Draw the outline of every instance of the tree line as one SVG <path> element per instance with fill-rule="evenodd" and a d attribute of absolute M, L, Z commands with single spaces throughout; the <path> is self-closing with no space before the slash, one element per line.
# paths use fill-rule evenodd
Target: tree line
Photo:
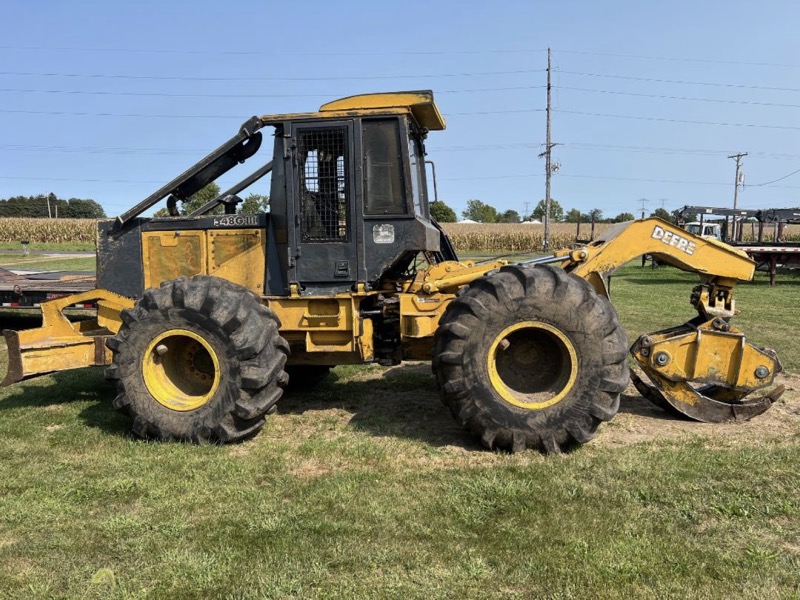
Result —
<path fill-rule="evenodd" d="M 100 204 L 91 199 L 70 198 L 66 199 L 58 198 L 54 193 L 31 196 L 15 196 L 5 199 L 0 199 L 0 217 L 60 218 L 81 218 L 94 219 L 107 217 L 104 210 Z"/>
<path fill-rule="evenodd" d="M 191 196 L 185 201 L 181 202 L 176 208 L 181 216 L 186 216 L 192 213 L 209 202 L 219 197 L 221 193 L 220 188 L 217 183 L 212 182 Z M 269 205 L 269 196 L 254 193 L 250 193 L 247 197 L 242 198 L 242 202 L 237 205 L 236 213 L 240 214 L 257 214 L 267 212 Z M 165 217 L 169 216 L 168 208 L 162 208 L 154 213 L 154 217 Z M 222 214 L 224 211 L 224 204 L 218 204 L 208 214 Z"/>
<path fill-rule="evenodd" d="M 0 199 L 0 217 L 57 218 L 101 219 L 108 218 L 102 206 L 96 200 L 73 198 L 65 199 L 57 197 L 54 193 L 31 196 L 15 196 L 5 199 Z M 215 183 L 211 183 L 179 205 L 178 210 L 181 215 L 187 215 L 220 195 L 220 187 Z M 266 212 L 269 201 L 268 195 L 249 194 L 237 208 L 238 213 L 254 214 Z M 168 216 L 167 208 L 162 208 L 156 212 L 154 216 Z M 224 212 L 224 207 L 220 205 L 213 210 L 212 215 Z"/>
<path fill-rule="evenodd" d="M 482 223 L 517 223 L 534 220 L 543 221 L 545 212 L 545 201 L 541 200 L 530 215 L 521 215 L 515 210 L 498 211 L 495 207 L 476 199 L 469 199 L 465 210 L 461 213 L 463 218 Z M 588 212 L 583 212 L 575 208 L 565 211 L 557 200 L 551 198 L 550 215 L 551 221 L 573 223 L 584 222 L 611 223 L 628 221 L 636 219 L 635 215 L 629 212 L 623 212 L 613 217 L 604 217 L 602 210 L 597 208 L 593 209 Z M 456 212 L 442 201 L 431 203 L 430 208 L 431 215 L 439 222 L 454 222 L 458 220 Z M 649 216 L 656 216 L 668 221 L 672 219 L 672 215 L 663 208 L 658 208 Z"/>

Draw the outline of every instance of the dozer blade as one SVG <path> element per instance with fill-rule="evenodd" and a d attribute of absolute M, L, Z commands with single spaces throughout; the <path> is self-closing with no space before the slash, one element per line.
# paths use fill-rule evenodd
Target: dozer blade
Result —
<path fill-rule="evenodd" d="M 661 388 L 648 384 L 631 371 L 631 378 L 635 386 L 642 396 L 657 406 L 669 412 L 681 415 L 700 422 L 719 423 L 734 421 L 746 421 L 765 412 L 778 400 L 785 390 L 785 386 L 779 385 L 762 397 L 747 400 L 734 398 L 737 394 L 725 394 L 734 391 L 716 386 L 694 389 L 686 382 L 673 382 L 661 379 L 653 373 L 647 373 L 653 381 L 662 384 Z M 719 395 L 730 399 L 719 400 L 705 394 Z"/>

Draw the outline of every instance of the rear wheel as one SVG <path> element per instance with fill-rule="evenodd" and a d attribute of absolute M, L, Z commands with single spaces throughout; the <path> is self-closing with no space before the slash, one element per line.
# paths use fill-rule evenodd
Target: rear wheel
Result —
<path fill-rule="evenodd" d="M 137 436 L 168 440 L 214 441 L 233 442 L 255 434 L 264 425 L 264 416 L 280 398 L 287 379 L 284 369 L 289 346 L 278 333 L 280 324 L 276 316 L 245 288 L 215 277 L 199 276 L 192 279 L 182 278 L 165 283 L 158 289 L 148 289 L 133 309 L 122 312 L 123 326 L 108 343 L 113 353 L 113 361 L 106 373 L 107 377 L 117 381 L 118 393 L 113 405 L 133 418 L 133 431 Z"/>
<path fill-rule="evenodd" d="M 444 402 L 459 421 L 480 438 L 485 447 L 517 451 L 532 447 L 547 452 L 557 452 L 591 440 L 601 422 L 611 419 L 619 408 L 619 395 L 628 383 L 627 341 L 613 307 L 584 280 L 557 269 L 544 266 L 509 266 L 471 283 L 449 306 L 441 320 L 434 347 L 434 369 Z"/>

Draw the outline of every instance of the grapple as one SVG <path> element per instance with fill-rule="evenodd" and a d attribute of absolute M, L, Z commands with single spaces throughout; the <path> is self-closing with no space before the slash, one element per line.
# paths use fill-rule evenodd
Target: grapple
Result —
<path fill-rule="evenodd" d="M 681 326 L 642 336 L 632 345 L 631 352 L 644 374 L 653 382 L 651 386 L 632 371 L 631 379 L 642 396 L 661 408 L 698 421 L 716 423 L 748 420 L 766 411 L 784 392 L 784 386 L 778 385 L 764 395 L 748 398 L 752 394 L 771 386 L 782 367 L 774 351 L 767 348 L 758 348 L 748 343 L 741 331 L 730 326 L 725 319 L 718 317 L 705 321 L 700 317 Z"/>

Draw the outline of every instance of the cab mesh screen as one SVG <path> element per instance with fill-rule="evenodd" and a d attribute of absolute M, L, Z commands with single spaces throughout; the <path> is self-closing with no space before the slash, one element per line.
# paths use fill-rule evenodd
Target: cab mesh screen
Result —
<path fill-rule="evenodd" d="M 298 134 L 298 160 L 301 226 L 303 242 L 348 242 L 349 197 L 350 193 L 346 175 L 347 169 L 345 139 L 346 130 L 342 128 L 329 128 L 325 129 L 301 130 Z"/>

